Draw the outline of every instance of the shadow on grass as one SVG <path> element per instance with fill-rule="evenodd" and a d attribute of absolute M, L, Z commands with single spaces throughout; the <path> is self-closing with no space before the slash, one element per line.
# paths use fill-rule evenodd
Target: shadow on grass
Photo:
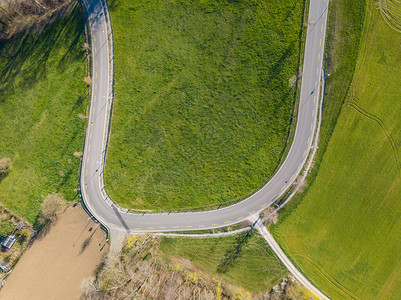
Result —
<path fill-rule="evenodd" d="M 233 266 L 242 255 L 244 245 L 245 246 L 248 244 L 249 240 L 253 235 L 253 230 L 251 230 L 246 232 L 239 235 L 232 246 L 228 248 L 224 255 L 224 256 L 217 268 L 217 272 L 220 273 L 225 273 Z"/>
<path fill-rule="evenodd" d="M 57 67 L 63 71 L 68 66 L 70 62 L 81 59 L 83 48 L 78 42 L 84 33 L 83 20 L 81 16 L 81 11 L 79 5 L 75 5 L 70 11 L 60 10 L 49 18 L 47 23 L 41 32 L 38 32 L 34 26 L 31 27 L 7 40 L 0 41 L 0 94 L 6 95 L 8 91 L 15 89 L 30 87 L 42 78 L 46 77 L 47 64 L 57 63 Z M 68 38 L 59 38 L 62 34 Z M 4 97 L 0 97 L 0 101 L 4 101 Z M 17 77 L 21 78 L 23 80 L 17 80 Z M 53 50 L 58 52 L 52 54 Z M 67 13 L 67 17 L 62 17 Z"/>

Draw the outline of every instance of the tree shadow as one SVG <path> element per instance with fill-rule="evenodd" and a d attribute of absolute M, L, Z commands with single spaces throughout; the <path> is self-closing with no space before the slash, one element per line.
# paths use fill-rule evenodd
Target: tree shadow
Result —
<path fill-rule="evenodd" d="M 92 225 L 88 230 L 88 232 L 91 232 L 90 236 L 85 239 L 81 245 L 81 249 L 80 250 L 79 255 L 82 254 L 89 245 L 91 243 L 93 236 L 99 227 L 99 225 L 98 225 L 94 228 L 92 223 Z M 90 222 L 92 222 L 91 220 Z"/>
<path fill-rule="evenodd" d="M 2 180 L 7 177 L 7 176 L 9 172 L 5 173 L 0 173 L 0 184 Z"/>
<path fill-rule="evenodd" d="M 67 8 L 59 10 L 49 17 L 41 32 L 38 32 L 37 27 L 34 25 L 17 34 L 9 39 L 0 41 L 0 60 L 2 64 L 0 68 L 0 94 L 5 91 L 30 87 L 39 80 L 46 77 L 47 67 L 48 64 L 55 64 L 63 72 L 73 60 L 81 59 L 83 48 L 78 42 L 84 32 L 83 20 L 79 6 L 75 5 L 69 12 Z M 3 97 L 0 97 L 0 101 L 4 101 Z M 65 36 L 69 38 L 59 38 Z M 53 54 L 53 50 L 58 52 Z"/>
<path fill-rule="evenodd" d="M 217 268 L 217 272 L 221 273 L 225 273 L 233 266 L 242 255 L 244 245 L 245 246 L 248 244 L 249 240 L 253 235 L 253 230 L 250 230 L 237 236 L 237 237 L 235 241 L 231 247 L 229 247 L 225 253 L 223 258 L 219 264 Z"/>
<path fill-rule="evenodd" d="M 111 11 L 115 11 L 121 4 L 121 1 L 119 0 L 109 0 L 108 2 L 107 0 L 109 10 Z"/>

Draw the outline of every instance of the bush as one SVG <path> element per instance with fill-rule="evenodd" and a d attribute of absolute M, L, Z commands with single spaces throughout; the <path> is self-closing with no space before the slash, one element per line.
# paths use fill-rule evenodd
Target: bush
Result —
<path fill-rule="evenodd" d="M 3 237 L 4 237 L 12 233 L 14 229 L 14 226 L 12 222 L 8 221 L 4 221 L 0 223 L 0 236 Z"/>
<path fill-rule="evenodd" d="M 55 220 L 57 216 L 63 209 L 66 205 L 66 202 L 61 195 L 54 193 L 55 194 L 50 194 L 46 197 L 41 206 L 41 209 L 40 214 L 38 219 L 39 223 L 43 224 L 47 222 L 51 222 Z"/>
<path fill-rule="evenodd" d="M 3 175 L 7 174 L 10 171 L 11 167 L 11 159 L 7 157 L 0 160 L 0 176 Z"/>

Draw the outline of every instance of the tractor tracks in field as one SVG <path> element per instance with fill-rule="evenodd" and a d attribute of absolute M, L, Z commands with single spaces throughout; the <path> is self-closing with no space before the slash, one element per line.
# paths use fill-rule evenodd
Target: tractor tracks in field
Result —
<path fill-rule="evenodd" d="M 354 96 L 348 104 L 351 107 L 362 115 L 378 124 L 385 135 L 391 146 L 396 163 L 396 168 L 399 175 L 401 172 L 401 166 L 399 156 L 397 151 L 397 147 L 393 138 L 391 134 L 387 128 L 386 127 L 383 121 L 378 117 L 368 112 L 358 105 L 359 100 L 358 98 Z"/>

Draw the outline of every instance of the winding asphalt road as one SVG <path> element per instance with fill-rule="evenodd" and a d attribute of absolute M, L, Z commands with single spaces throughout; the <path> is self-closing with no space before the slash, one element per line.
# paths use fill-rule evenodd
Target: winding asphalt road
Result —
<path fill-rule="evenodd" d="M 316 125 L 319 94 L 319 87 L 322 70 L 322 61 L 326 29 L 328 0 L 310 0 L 308 23 L 301 86 L 300 101 L 295 134 L 291 148 L 284 162 L 274 176 L 264 187 L 248 198 L 234 205 L 216 210 L 186 213 L 138 214 L 126 213 L 116 207 L 105 191 L 103 178 L 105 157 L 112 100 L 111 80 L 112 76 L 112 35 L 111 28 L 108 22 L 108 12 L 101 0 L 84 0 L 88 12 L 92 44 L 93 64 L 93 76 L 92 95 L 89 120 L 86 136 L 81 175 L 81 192 L 85 205 L 94 217 L 109 229 L 111 233 L 121 231 L 130 233 L 141 232 L 159 232 L 218 228 L 240 222 L 257 214 L 281 196 L 292 184 L 302 168 L 310 150 Z"/>

